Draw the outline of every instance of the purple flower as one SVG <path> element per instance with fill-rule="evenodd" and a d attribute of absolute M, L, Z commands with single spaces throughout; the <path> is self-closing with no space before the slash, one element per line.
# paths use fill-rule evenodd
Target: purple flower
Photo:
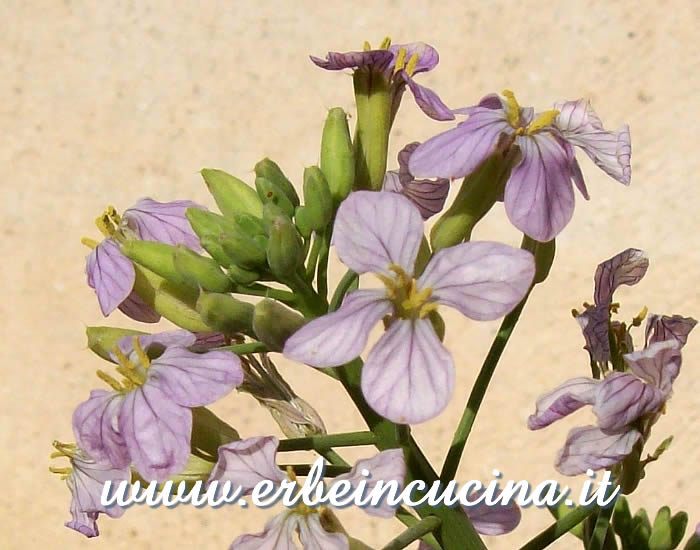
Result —
<path fill-rule="evenodd" d="M 588 195 L 581 171 L 574 154 L 574 146 L 580 147 L 609 175 L 626 185 L 630 184 L 630 135 L 626 125 L 616 132 L 606 131 L 586 100 L 557 103 L 554 110 L 534 114 L 533 108 L 521 108 L 512 92 L 505 90 L 502 98 L 495 94 L 484 97 L 477 105 L 453 111 L 468 116 L 465 122 L 426 141 L 412 155 L 409 165 L 412 174 L 418 177 L 460 178 L 469 175 L 496 150 L 504 134 L 519 147 L 523 157 L 512 169 L 504 194 L 506 213 L 515 226 L 532 238 L 542 242 L 551 241 L 567 225 L 574 212 L 574 196 L 572 180 L 586 200 Z"/>
<path fill-rule="evenodd" d="M 449 180 L 443 178 L 435 180 L 424 179 L 420 180 L 415 179 L 409 170 L 408 165 L 410 156 L 420 144 L 416 141 L 405 146 L 398 154 L 399 171 L 388 171 L 385 176 L 382 190 L 403 194 L 418 208 L 424 221 L 441 211 L 445 203 L 449 190 Z"/>
<path fill-rule="evenodd" d="M 89 399 L 78 406 L 73 415 L 73 429 L 78 445 L 97 461 L 110 463 L 119 469 L 133 463 L 137 471 L 148 480 L 154 479 L 160 482 L 183 469 L 189 456 L 192 421 L 191 408 L 207 405 L 226 395 L 243 381 L 243 374 L 238 356 L 226 351 L 212 351 L 202 354 L 193 353 L 188 348 L 196 343 L 196 336 L 183 329 L 159 334 L 124 338 L 119 341 L 112 357 L 119 365 L 116 371 L 124 377 L 121 382 L 98 370 L 99 377 L 110 384 L 114 391 L 93 390 Z"/>
<path fill-rule="evenodd" d="M 360 70 L 368 70 L 381 75 L 390 83 L 392 96 L 392 112 L 396 114 L 401 97 L 407 85 L 411 91 L 417 104 L 426 115 L 436 120 L 453 120 L 455 116 L 434 91 L 417 83 L 414 78 L 416 74 L 432 70 L 439 62 L 438 52 L 430 45 L 420 42 L 400 44 L 374 50 L 367 45 L 365 51 L 344 52 L 329 52 L 325 60 L 311 55 L 312 62 L 324 69 L 334 71 L 347 69 Z"/>
<path fill-rule="evenodd" d="M 202 251 L 198 238 L 191 228 L 185 214 L 188 207 L 205 208 L 190 201 L 175 201 L 167 203 L 161 203 L 148 198 L 142 198 L 120 217 L 112 207 L 108 208 L 103 215 L 96 220 L 97 225 L 106 237 L 100 244 L 85 238 L 84 243 L 94 248 L 87 257 L 86 271 L 88 285 L 95 290 L 102 313 L 106 316 L 118 308 L 128 316 L 138 321 L 153 323 L 159 320 L 160 316 L 147 305 L 143 301 L 133 290 L 135 275 L 134 267 L 130 260 L 121 253 L 119 243 L 129 239 L 136 239 L 154 241 L 175 245 L 182 244 L 196 251 Z"/>
<path fill-rule="evenodd" d="M 454 387 L 454 364 L 451 356 L 436 334 L 429 316 L 442 303 L 475 320 L 493 320 L 509 312 L 524 296 L 530 287 L 535 269 L 533 257 L 529 252 L 493 242 L 471 242 L 440 250 L 432 257 L 420 278 L 414 279 L 414 265 L 423 234 L 423 224 L 420 213 L 407 198 L 395 193 L 358 191 L 350 195 L 341 205 L 337 214 L 333 236 L 335 247 L 341 261 L 358 274 L 373 273 L 384 283 L 384 289 L 363 289 L 348 293 L 339 310 L 309 322 L 287 340 L 284 349 L 285 357 L 321 368 L 341 365 L 358 357 L 364 350 L 372 327 L 384 317 L 388 329 L 367 356 L 362 373 L 362 391 L 369 405 L 378 413 L 394 422 L 405 423 L 423 422 L 439 414 L 447 404 Z"/>

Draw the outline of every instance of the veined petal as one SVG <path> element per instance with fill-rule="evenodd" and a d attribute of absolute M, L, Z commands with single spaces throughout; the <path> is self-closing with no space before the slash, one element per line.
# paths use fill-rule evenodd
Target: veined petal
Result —
<path fill-rule="evenodd" d="M 598 419 L 598 426 L 605 433 L 615 433 L 623 430 L 647 412 L 657 411 L 664 402 L 664 395 L 660 390 L 644 382 L 632 374 L 619 372 L 613 372 L 602 381 L 599 386 L 593 411 Z"/>
<path fill-rule="evenodd" d="M 193 351 L 200 353 L 210 350 L 214 348 L 226 346 L 229 341 L 226 335 L 220 332 L 196 332 L 195 334 L 196 340 L 189 348 Z"/>
<path fill-rule="evenodd" d="M 594 405 L 600 381 L 584 377 L 579 377 L 568 380 L 537 400 L 535 413 L 528 418 L 528 429 L 533 430 L 541 429 L 587 405 Z"/>
<path fill-rule="evenodd" d="M 681 346 L 674 338 L 666 341 L 651 343 L 647 348 L 623 355 L 624 360 L 631 371 L 654 387 L 659 389 L 665 397 L 670 396 L 673 384 L 679 373 L 681 365 Z"/>
<path fill-rule="evenodd" d="M 99 530 L 97 524 L 97 520 L 99 516 L 99 512 L 86 512 L 81 509 L 79 501 L 72 497 L 70 508 L 72 519 L 64 524 L 65 526 L 78 532 L 89 538 L 99 536 Z M 71 493 L 75 494 L 75 480 L 70 476 L 66 481 Z"/>
<path fill-rule="evenodd" d="M 560 141 L 547 131 L 529 136 L 518 136 L 515 141 L 520 147 L 522 154 L 521 162 L 513 168 L 510 178 L 506 185 L 504 199 L 507 215 L 515 226 L 532 238 L 541 242 L 546 242 L 555 238 L 568 223 L 573 215 L 575 202 L 572 183 L 571 162 L 573 155 L 570 145 Z"/>
<path fill-rule="evenodd" d="M 580 314 L 575 317 L 581 327 L 586 344 L 585 348 L 589 353 L 593 360 L 603 362 L 609 361 L 611 356 L 609 336 L 609 325 L 610 315 L 608 303 L 602 305 L 590 307 Z"/>
<path fill-rule="evenodd" d="M 362 370 L 361 387 L 368 404 L 379 414 L 397 423 L 412 424 L 426 421 L 438 415 L 447 405 L 452 394 L 455 380 L 454 364 L 451 355 L 439 340 L 429 320 L 419 319 L 414 321 L 398 320 L 393 323 L 369 353 Z"/>
<path fill-rule="evenodd" d="M 285 342 L 283 354 L 290 359 L 317 367 L 328 367 L 341 365 L 358 357 L 365 348 L 371 329 L 381 319 L 392 311 L 392 306 L 388 299 L 384 290 L 363 290 L 354 291 L 347 294 L 340 308 L 336 311 L 318 318 L 304 325 Z"/>
<path fill-rule="evenodd" d="M 645 333 L 646 345 L 648 346 L 653 343 L 674 339 L 678 341 L 681 346 L 686 345 L 689 334 L 698 322 L 694 318 L 677 315 L 669 316 L 665 315 L 651 314 L 647 319 Z"/>
<path fill-rule="evenodd" d="M 396 264 L 409 274 L 413 272 L 415 261 L 423 234 L 423 221 L 418 210 L 408 199 L 395 193 L 364 191 L 352 192 L 341 204 L 338 210 L 334 228 L 333 241 L 340 260 L 348 267 L 359 274 L 370 272 L 394 276 L 393 272 L 388 269 L 391 264 Z"/>
<path fill-rule="evenodd" d="M 455 308 L 465 315 L 476 320 L 490 320 L 499 318 L 512 310 L 524 297 L 531 285 L 535 272 L 535 263 L 532 254 L 527 251 L 495 242 L 478 241 L 461 244 L 438 251 L 430 261 L 418 281 L 419 289 L 432 288 L 431 300 Z"/>
<path fill-rule="evenodd" d="M 120 311 L 129 317 L 137 321 L 147 323 L 155 323 L 159 321 L 162 316 L 156 312 L 141 299 L 139 295 L 132 291 L 126 299 L 120 303 L 118 307 Z"/>
<path fill-rule="evenodd" d="M 294 543 L 293 534 L 297 524 L 297 520 L 293 512 L 286 511 L 273 517 L 265 526 L 263 532 L 256 534 L 244 534 L 235 539 L 228 550 L 298 550 L 298 546 Z"/>
<path fill-rule="evenodd" d="M 632 286 L 638 283 L 645 275 L 649 266 L 649 261 L 645 252 L 639 249 L 629 248 L 598 265 L 594 276 L 595 288 L 594 298 L 596 305 L 609 304 L 612 300 L 613 294 L 618 287 L 622 285 Z"/>
<path fill-rule="evenodd" d="M 202 251 L 199 238 L 192 229 L 185 215 L 186 211 L 189 207 L 204 209 L 204 207 L 188 200 L 182 200 L 162 203 L 149 198 L 142 198 L 133 206 L 125 211 L 123 217 L 125 223 L 143 240 L 155 241 L 173 245 L 182 244 L 195 251 Z"/>
<path fill-rule="evenodd" d="M 473 525 L 476 531 L 482 535 L 495 536 L 506 534 L 512 531 L 519 525 L 521 518 L 521 512 L 519 507 L 515 501 L 511 501 L 508 505 L 501 505 L 489 506 L 483 503 L 473 506 L 463 508 Z M 473 492 L 471 499 L 474 500 L 486 491 L 484 490 Z M 495 496 L 498 497 L 502 491 L 498 491 Z"/>
<path fill-rule="evenodd" d="M 160 388 L 148 381 L 144 385 L 126 394 L 119 413 L 119 430 L 123 437 L 135 468 L 145 479 L 163 482 L 169 477 L 180 472 L 186 465 L 190 452 L 190 440 L 192 424 L 192 414 L 190 410 L 177 404 L 166 396 Z"/>
<path fill-rule="evenodd" d="M 194 353 L 181 346 L 170 346 L 152 363 L 148 372 L 149 382 L 158 386 L 166 396 L 182 406 L 190 408 L 207 405 L 225 396 L 242 383 L 244 376 L 239 357 L 230 351 L 212 351 L 200 354 Z"/>
<path fill-rule="evenodd" d="M 235 486 L 239 486 L 248 493 L 261 481 L 269 480 L 278 483 L 287 478 L 277 465 L 275 459 L 279 442 L 277 438 L 272 436 L 253 437 L 229 443 L 218 448 L 218 459 L 210 475 L 208 483 L 216 480 L 222 483 L 229 481 Z"/>
<path fill-rule="evenodd" d="M 395 44 L 390 46 L 389 51 L 393 54 L 392 66 L 400 49 L 405 49 L 405 62 L 417 54 L 418 58 L 413 74 L 430 71 L 439 63 L 439 55 L 436 49 L 424 42 L 413 42 L 404 44 Z"/>
<path fill-rule="evenodd" d="M 87 257 L 86 270 L 88 285 L 95 290 L 102 314 L 106 316 L 116 309 L 131 293 L 135 279 L 135 270 L 130 260 L 122 254 L 117 243 L 111 239 L 106 239 L 96 246 Z"/>
<path fill-rule="evenodd" d="M 403 70 L 398 74 L 408 86 L 412 93 L 416 103 L 423 112 L 432 119 L 440 121 L 454 120 L 455 117 L 451 110 L 445 105 L 436 92 L 429 88 L 419 84 Z"/>
<path fill-rule="evenodd" d="M 316 65 L 322 69 L 334 71 L 346 69 L 356 69 L 368 66 L 372 66 L 381 71 L 386 70 L 393 62 L 394 55 L 389 50 L 368 50 L 370 51 L 336 52 L 328 52 L 325 60 L 314 56 L 310 56 L 311 61 Z"/>
<path fill-rule="evenodd" d="M 564 447 L 558 452 L 554 467 L 563 475 L 573 476 L 585 473 L 588 468 L 595 471 L 607 468 L 620 462 L 632 452 L 634 446 L 641 436 L 640 432 L 633 430 L 615 434 L 607 435 L 596 426 L 587 426 L 571 429 Z"/>
<path fill-rule="evenodd" d="M 98 463 L 80 452 L 71 459 L 73 484 L 71 490 L 78 509 L 84 512 L 95 512 L 104 513 L 113 518 L 118 518 L 125 512 L 125 508 L 115 505 L 106 508 L 101 502 L 101 496 L 104 485 L 107 481 L 111 481 L 114 485 L 118 485 L 123 481 L 129 482 L 131 478 L 131 472 L 128 465 L 121 468 L 116 468 L 109 463 Z"/>
<path fill-rule="evenodd" d="M 325 530 L 320 522 L 320 516 L 317 514 L 308 514 L 298 518 L 299 537 L 304 550 L 349 550 L 349 540 L 345 535 L 338 533 L 331 533 Z"/>
<path fill-rule="evenodd" d="M 89 399 L 79 405 L 75 410 L 72 417 L 73 432 L 78 446 L 94 460 L 111 464 L 116 468 L 122 468 L 128 466 L 131 460 L 123 438 L 118 428 L 118 415 L 123 402 L 123 396 L 115 392 L 110 392 L 103 390 L 92 390 Z"/>

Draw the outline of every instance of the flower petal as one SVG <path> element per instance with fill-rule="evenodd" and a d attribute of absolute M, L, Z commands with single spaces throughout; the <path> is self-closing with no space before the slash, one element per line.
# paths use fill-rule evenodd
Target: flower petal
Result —
<path fill-rule="evenodd" d="M 180 405 L 188 408 L 208 405 L 228 394 L 243 382 L 244 376 L 239 357 L 230 351 L 212 351 L 200 354 L 194 353 L 181 346 L 170 346 L 152 363 L 148 373 L 150 382 L 158 386 L 168 398 Z"/>
<path fill-rule="evenodd" d="M 346 69 L 357 69 L 362 67 L 371 66 L 375 67 L 378 71 L 384 71 L 392 64 L 394 56 L 389 50 L 369 50 L 368 51 L 338 52 L 328 52 L 325 60 L 314 56 L 310 56 L 311 61 L 316 65 L 322 69 L 334 71 Z"/>
<path fill-rule="evenodd" d="M 404 71 L 400 71 L 399 76 L 407 84 L 413 95 L 416 103 L 423 112 L 432 119 L 440 121 L 454 120 L 455 116 L 449 108 L 445 105 L 436 92 L 429 88 L 419 84 Z"/>
<path fill-rule="evenodd" d="M 588 308 L 585 311 L 575 317 L 582 330 L 586 344 L 585 348 L 589 353 L 593 361 L 605 362 L 610 360 L 611 354 L 609 336 L 609 325 L 610 315 L 608 303 Z"/>
<path fill-rule="evenodd" d="M 679 373 L 681 365 L 681 347 L 678 341 L 671 339 L 666 341 L 651 343 L 647 348 L 630 353 L 623 356 L 626 363 L 632 372 L 662 392 L 665 397 L 670 396 L 673 384 Z"/>
<path fill-rule="evenodd" d="M 293 534 L 297 524 L 296 516 L 291 512 L 286 511 L 273 517 L 265 526 L 263 532 L 256 534 L 244 534 L 235 539 L 228 550 L 298 550 L 298 546 L 294 543 Z"/>
<path fill-rule="evenodd" d="M 597 392 L 596 400 L 593 410 L 598 419 L 598 426 L 604 433 L 615 433 L 625 429 L 644 414 L 658 410 L 664 402 L 664 395 L 660 390 L 642 381 L 631 373 L 613 372 L 602 381 Z"/>
<path fill-rule="evenodd" d="M 609 304 L 612 300 L 613 294 L 618 287 L 622 285 L 632 286 L 638 283 L 645 275 L 649 266 L 649 261 L 645 252 L 639 249 L 629 248 L 598 265 L 594 276 L 595 288 L 594 298 L 596 305 Z"/>
<path fill-rule="evenodd" d="M 331 533 L 325 530 L 321 524 L 319 514 L 310 514 L 300 517 L 298 521 L 299 537 L 304 550 L 349 550 L 349 543 L 348 539 L 345 535 L 338 533 Z"/>
<path fill-rule="evenodd" d="M 119 307 L 120 311 L 129 317 L 137 321 L 147 323 L 155 323 L 159 321 L 162 316 L 156 312 L 141 299 L 139 295 L 132 291 L 126 299 L 120 303 Z"/>
<path fill-rule="evenodd" d="M 115 392 L 110 392 L 103 390 L 92 390 L 89 399 L 79 405 L 75 410 L 72 417 L 73 432 L 78 446 L 83 449 L 94 461 L 110 463 L 116 468 L 122 468 L 128 466 L 131 460 L 123 438 L 117 427 L 117 420 L 123 401 L 123 396 Z"/>
<path fill-rule="evenodd" d="M 123 354 L 130 356 L 134 351 L 134 339 L 136 338 L 141 348 L 152 355 L 161 353 L 170 346 L 175 346 L 188 347 L 192 345 L 196 342 L 196 336 L 192 332 L 182 329 L 178 329 L 151 334 L 144 334 L 136 336 L 130 335 L 119 339 L 117 345 Z"/>
<path fill-rule="evenodd" d="M 239 486 L 248 493 L 261 481 L 268 480 L 278 483 L 287 478 L 276 464 L 275 458 L 279 443 L 278 438 L 271 436 L 253 437 L 233 442 L 220 446 L 218 450 L 218 459 L 210 475 L 208 483 L 216 480 L 222 483 L 229 481 L 235 486 Z"/>
<path fill-rule="evenodd" d="M 119 415 L 119 430 L 123 437 L 136 470 L 146 479 L 162 482 L 171 476 L 182 471 L 186 464 L 190 454 L 190 440 L 192 424 L 192 414 L 190 410 L 179 405 L 167 397 L 159 387 L 147 381 L 144 385 L 126 394 Z"/>
<path fill-rule="evenodd" d="M 392 311 L 392 305 L 387 299 L 385 290 L 357 290 L 347 294 L 340 308 L 336 311 L 318 318 L 304 325 L 285 342 L 283 353 L 286 358 L 318 367 L 339 366 L 358 357 L 365 348 L 370 331 L 377 322 Z"/>
<path fill-rule="evenodd" d="M 89 538 L 99 536 L 99 530 L 97 525 L 97 521 L 99 514 L 98 512 L 86 512 L 81 509 L 77 499 L 72 498 L 70 508 L 72 519 L 64 525 L 80 533 Z M 75 482 L 73 478 L 69 476 L 67 483 L 71 493 L 75 494 Z"/>
<path fill-rule="evenodd" d="M 123 481 L 131 482 L 131 472 L 128 465 L 121 468 L 116 468 L 109 463 L 95 461 L 80 453 L 71 459 L 73 470 L 71 475 L 73 482 L 71 490 L 78 509 L 84 512 L 95 512 L 104 513 L 113 518 L 121 517 L 126 509 L 116 505 L 105 507 L 101 502 L 101 496 L 104 485 L 107 481 L 111 481 L 113 485 L 117 486 Z"/>
<path fill-rule="evenodd" d="M 596 471 L 611 466 L 620 462 L 632 452 L 634 446 L 641 436 L 640 432 L 633 430 L 616 434 L 606 435 L 596 426 L 587 426 L 571 429 L 564 447 L 558 452 L 554 467 L 563 475 L 572 476 L 582 474 L 589 469 Z"/>
<path fill-rule="evenodd" d="M 463 508 L 473 525 L 476 531 L 482 535 L 495 536 L 506 534 L 512 531 L 519 525 L 521 518 L 521 510 L 514 500 L 507 505 L 501 505 L 489 506 L 482 502 L 477 505 Z M 477 498 L 486 491 L 484 490 L 473 492 L 472 500 Z M 500 495 L 501 491 L 498 491 L 495 496 Z"/>
<path fill-rule="evenodd" d="M 182 244 L 195 251 L 202 251 L 199 238 L 193 231 L 185 214 L 187 209 L 191 207 L 206 210 L 203 206 L 187 200 L 182 200 L 162 203 L 149 198 L 142 198 L 133 206 L 124 212 L 123 218 L 126 223 L 142 240 L 155 241 L 173 245 Z"/>
<path fill-rule="evenodd" d="M 648 346 L 652 343 L 673 339 L 677 340 L 682 347 L 686 344 L 689 334 L 698 322 L 694 318 L 677 315 L 669 316 L 665 315 L 651 314 L 648 318 L 645 333 L 646 345 Z"/>
<path fill-rule="evenodd" d="M 395 193 L 357 191 L 350 194 L 341 204 L 338 210 L 334 228 L 333 241 L 340 260 L 348 267 L 359 274 L 370 272 L 391 276 L 395 275 L 388 269 L 391 264 L 399 265 L 406 273 L 412 273 L 415 261 L 423 234 L 423 221 L 419 212 L 408 199 Z"/>
<path fill-rule="evenodd" d="M 461 244 L 438 251 L 430 261 L 418 281 L 419 289 L 432 288 L 431 300 L 457 309 L 463 314 L 475 320 L 490 320 L 499 318 L 512 310 L 524 297 L 531 285 L 535 272 L 535 263 L 532 254 L 527 251 L 496 242 L 476 241 Z"/>
<path fill-rule="evenodd" d="M 595 404 L 596 395 L 600 381 L 584 377 L 579 377 L 568 380 L 537 400 L 535 413 L 528 418 L 528 429 L 533 430 L 541 429 L 587 405 Z"/>
<path fill-rule="evenodd" d="M 219 332 L 196 332 L 195 335 L 196 339 L 194 344 L 188 347 L 193 351 L 200 353 L 216 348 L 225 346 L 230 342 L 226 334 Z"/>
<path fill-rule="evenodd" d="M 130 260 L 122 254 L 117 243 L 111 239 L 106 239 L 96 246 L 87 257 L 86 267 L 87 281 L 88 285 L 95 290 L 102 314 L 107 316 L 117 308 L 131 293 L 135 279 L 135 270 Z"/>
<path fill-rule="evenodd" d="M 393 323 L 370 352 L 362 370 L 361 387 L 368 404 L 379 414 L 397 423 L 410 424 L 426 421 L 438 415 L 446 407 L 453 392 L 455 379 L 454 365 L 451 355 L 442 344 L 436 334 L 430 321 L 426 319 L 418 319 L 414 321 L 398 320 Z"/>
<path fill-rule="evenodd" d="M 571 161 L 573 154 L 571 147 L 547 132 L 528 136 L 518 136 L 515 142 L 521 147 L 522 161 L 512 169 L 510 178 L 506 185 L 504 199 L 507 215 L 515 226 L 532 238 L 541 242 L 546 242 L 555 238 L 568 223 L 573 216 L 575 200 L 571 180 Z"/>

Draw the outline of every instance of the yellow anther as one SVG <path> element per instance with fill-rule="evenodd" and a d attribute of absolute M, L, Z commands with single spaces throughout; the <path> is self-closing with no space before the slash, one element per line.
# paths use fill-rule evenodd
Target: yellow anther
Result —
<path fill-rule="evenodd" d="M 122 392 L 125 389 L 117 380 L 107 373 L 99 369 L 96 373 L 99 378 L 106 383 L 116 391 Z"/>
<path fill-rule="evenodd" d="M 98 242 L 93 239 L 86 237 L 81 238 L 81 243 L 91 249 L 95 249 L 98 245 Z"/>
<path fill-rule="evenodd" d="M 412 76 L 415 71 L 416 68 L 419 60 L 419 55 L 416 53 L 411 56 L 406 65 L 405 72 L 409 75 L 407 76 Z"/>
<path fill-rule="evenodd" d="M 55 440 L 51 443 L 56 450 L 56 452 L 52 453 L 51 458 L 55 458 L 60 456 L 63 457 L 63 456 L 73 458 L 77 453 L 77 446 L 74 444 L 69 444 L 63 443 Z"/>
<path fill-rule="evenodd" d="M 119 346 L 115 346 L 112 352 L 117 359 L 118 363 L 122 366 L 132 370 L 136 368 L 136 365 L 131 361 L 129 357 L 125 355 Z"/>
<path fill-rule="evenodd" d="M 398 73 L 400 71 L 404 68 L 406 60 L 406 53 L 407 53 L 405 48 L 400 48 L 398 51 L 395 63 L 394 74 Z"/>
<path fill-rule="evenodd" d="M 507 120 L 509 124 L 513 127 L 517 127 L 520 119 L 520 106 L 514 94 L 511 90 L 505 89 L 507 90 L 503 90 L 502 94 L 506 99 L 507 104 L 506 115 Z"/>
<path fill-rule="evenodd" d="M 102 215 L 95 219 L 95 223 L 97 227 L 104 236 L 108 238 L 112 237 L 115 234 L 116 230 L 109 217 L 107 212 L 105 211 Z"/>
<path fill-rule="evenodd" d="M 614 302 L 609 305 L 609 308 L 612 313 L 618 313 L 620 307 L 620 303 Z"/>
<path fill-rule="evenodd" d="M 415 280 L 412 280 L 410 285 L 407 299 L 402 302 L 402 307 L 407 310 L 411 310 L 420 309 L 427 301 L 430 297 L 432 293 L 432 288 L 429 287 L 417 292 Z"/>
<path fill-rule="evenodd" d="M 286 472 L 288 477 L 291 481 L 296 482 L 297 480 L 296 474 L 293 469 L 292 465 L 288 465 L 286 469 Z"/>
<path fill-rule="evenodd" d="M 121 222 L 121 218 L 114 207 L 112 205 L 108 206 L 106 212 L 109 217 L 114 223 L 114 224 L 118 226 Z"/>
<path fill-rule="evenodd" d="M 388 267 L 389 270 L 397 274 L 397 284 L 401 286 L 405 286 L 409 283 L 411 279 L 406 273 L 400 265 L 396 264 L 390 264 Z"/>
<path fill-rule="evenodd" d="M 387 36 L 382 41 L 378 49 L 385 50 L 386 50 L 390 47 L 391 43 L 391 38 Z"/>
<path fill-rule="evenodd" d="M 56 467 L 50 466 L 48 470 L 52 473 L 64 475 L 68 475 L 72 472 L 72 468 L 70 467 Z"/>
<path fill-rule="evenodd" d="M 139 361 L 141 366 L 145 369 L 149 368 L 151 363 L 150 359 L 144 349 L 143 349 L 137 336 L 134 336 L 132 341 L 134 350 Z"/>
<path fill-rule="evenodd" d="M 124 366 L 120 366 L 116 368 L 117 372 L 123 376 L 126 380 L 128 382 L 132 384 L 130 389 L 136 386 L 140 386 L 144 384 L 147 378 L 140 372 L 134 369 Z"/>
<path fill-rule="evenodd" d="M 549 110 L 542 113 L 532 122 L 528 125 L 527 132 L 529 135 L 544 128 L 552 125 L 557 116 L 559 115 L 560 111 L 556 110 Z"/>
<path fill-rule="evenodd" d="M 371 50 L 371 46 L 369 42 L 368 41 L 364 41 L 363 48 L 364 51 L 369 51 Z"/>
<path fill-rule="evenodd" d="M 641 326 L 641 325 L 643 321 L 646 317 L 648 313 L 648 307 L 644 306 L 642 310 L 640 311 L 638 315 L 633 318 L 632 325 L 636 327 Z"/>

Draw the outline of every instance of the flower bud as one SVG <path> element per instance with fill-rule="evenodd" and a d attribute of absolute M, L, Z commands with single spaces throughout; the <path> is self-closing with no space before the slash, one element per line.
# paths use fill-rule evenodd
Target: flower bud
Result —
<path fill-rule="evenodd" d="M 254 268 L 265 265 L 266 259 L 266 250 L 254 239 L 239 233 L 237 234 L 220 234 L 219 241 L 224 251 L 234 264 L 244 268 Z"/>
<path fill-rule="evenodd" d="M 290 200 L 279 186 L 265 178 L 261 177 L 256 177 L 255 181 L 255 185 L 258 195 L 263 203 L 268 203 L 270 202 L 278 206 L 290 219 L 294 214 L 295 205 Z"/>
<path fill-rule="evenodd" d="M 300 206 L 295 209 L 295 224 L 299 232 L 303 237 L 308 239 L 311 235 L 313 231 L 312 222 L 313 215 L 307 207 Z"/>
<path fill-rule="evenodd" d="M 218 417 L 206 407 L 195 407 L 190 410 L 192 410 L 192 429 L 191 444 L 193 455 L 209 457 L 216 459 L 218 454 L 218 448 L 223 445 L 240 440 L 239 432 Z"/>
<path fill-rule="evenodd" d="M 270 229 L 270 234 L 267 249 L 267 262 L 273 274 L 282 279 L 288 278 L 294 275 L 297 269 L 303 260 L 303 244 L 300 236 L 294 225 L 288 219 L 281 217 L 277 217 Z"/>
<path fill-rule="evenodd" d="M 261 218 L 243 213 L 234 215 L 233 219 L 235 230 L 232 232 L 239 232 L 249 237 L 266 236 L 266 228 Z"/>
<path fill-rule="evenodd" d="M 286 212 L 273 202 L 268 202 L 264 204 L 262 222 L 264 226 L 266 233 L 269 234 L 271 228 L 278 217 L 285 218 L 291 222 L 291 217 Z"/>
<path fill-rule="evenodd" d="M 196 309 L 206 324 L 218 331 L 228 334 L 236 334 L 241 333 L 253 335 L 252 329 L 254 308 L 252 304 L 238 300 L 229 294 L 206 292 L 201 292 L 196 304 Z"/>
<path fill-rule="evenodd" d="M 247 285 L 255 282 L 260 279 L 261 275 L 259 272 L 243 268 L 235 264 L 231 264 L 226 271 L 230 279 L 236 283 L 243 285 Z"/>
<path fill-rule="evenodd" d="M 253 319 L 253 327 L 255 334 L 259 340 L 266 344 L 271 351 L 282 351 L 286 340 L 304 324 L 305 320 L 301 315 L 272 299 L 267 298 L 260 301 L 255 307 Z"/>
<path fill-rule="evenodd" d="M 225 268 L 230 268 L 233 264 L 231 258 L 227 255 L 219 241 L 218 235 L 205 235 L 200 238 L 201 245 L 211 256 L 217 263 Z"/>
<path fill-rule="evenodd" d="M 205 290 L 215 292 L 230 292 L 232 289 L 232 284 L 230 280 L 223 272 L 216 261 L 210 258 L 200 255 L 184 246 L 178 245 L 174 253 L 174 262 L 175 268 L 182 277 L 185 280 L 194 286 L 200 287 Z"/>
<path fill-rule="evenodd" d="M 174 260 L 175 246 L 163 243 L 152 241 L 130 240 L 122 244 L 121 250 L 129 259 L 146 268 L 167 280 L 179 285 L 192 285 L 189 281 L 183 277 L 175 267 Z"/>
<path fill-rule="evenodd" d="M 188 208 L 186 212 L 186 216 L 194 232 L 201 240 L 204 236 L 211 235 L 216 235 L 223 233 L 235 232 L 237 228 L 236 224 L 230 219 L 215 213 L 197 208 Z"/>
<path fill-rule="evenodd" d="M 86 327 L 87 344 L 88 348 L 100 357 L 108 361 L 113 361 L 110 354 L 114 349 L 118 341 L 125 336 L 147 334 L 143 332 L 135 330 L 103 326 Z"/>
<path fill-rule="evenodd" d="M 664 506 L 658 511 L 653 524 L 651 534 L 648 540 L 648 546 L 649 550 L 673 550 L 679 545 L 684 535 L 688 521 L 688 515 L 684 512 L 680 512 L 672 517 L 670 507 Z"/>
<path fill-rule="evenodd" d="M 535 276 L 533 280 L 533 284 L 538 284 L 544 281 L 548 276 L 555 257 L 556 247 L 555 239 L 544 243 L 537 241 L 524 234 L 521 245 L 522 249 L 530 251 L 535 258 L 536 270 Z"/>
<path fill-rule="evenodd" d="M 203 169 L 201 173 L 210 192 L 214 198 L 217 205 L 224 216 L 229 217 L 237 213 L 246 213 L 260 217 L 262 214 L 262 204 L 255 191 L 244 182 L 223 171 L 214 169 Z"/>
<path fill-rule="evenodd" d="M 323 230 L 330 223 L 333 213 L 333 198 L 331 194 L 329 186 L 323 173 L 317 166 L 311 166 L 304 169 L 304 178 L 303 189 L 305 202 L 304 207 L 306 218 L 312 230 L 317 231 Z"/>
<path fill-rule="evenodd" d="M 332 196 L 336 204 L 340 203 L 351 191 L 355 178 L 355 162 L 352 142 L 349 130 L 346 113 L 340 108 L 334 108 L 329 111 L 323 130 L 321 146 L 320 167 L 327 181 Z"/>
<path fill-rule="evenodd" d="M 275 162 L 268 158 L 264 158 L 255 165 L 255 173 L 257 177 L 265 178 L 280 188 L 289 200 L 295 207 L 300 205 L 300 200 L 294 186 L 284 174 L 280 168 Z"/>

